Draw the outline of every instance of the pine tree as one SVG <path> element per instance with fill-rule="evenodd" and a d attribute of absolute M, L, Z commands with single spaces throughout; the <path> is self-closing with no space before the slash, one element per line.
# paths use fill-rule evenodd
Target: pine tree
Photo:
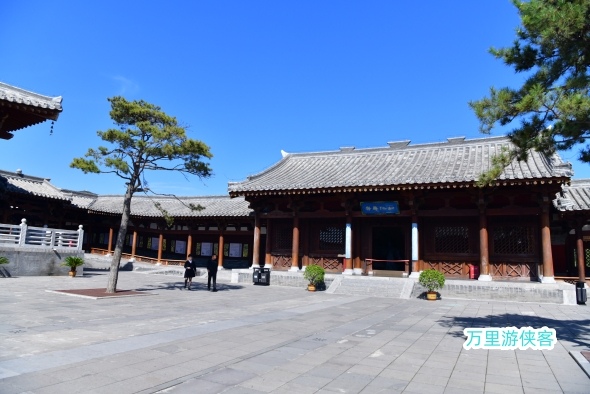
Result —
<path fill-rule="evenodd" d="M 106 292 L 116 293 L 119 266 L 130 215 L 132 196 L 137 192 L 145 189 L 147 185 L 142 185 L 143 174 L 147 171 L 172 171 L 194 175 L 202 178 L 211 176 L 211 169 L 203 159 L 212 157 L 208 146 L 203 142 L 187 138 L 185 128 L 179 126 L 177 120 L 163 112 L 160 107 L 143 101 L 128 101 L 122 97 L 117 96 L 108 99 L 111 104 L 110 116 L 118 127 L 96 132 L 103 141 L 110 143 L 110 147 L 100 146 L 96 149 L 89 149 L 84 158 L 74 158 L 69 167 L 81 169 L 84 173 L 112 173 L 125 180 L 126 184 L 121 221 L 111 265 Z"/>
<path fill-rule="evenodd" d="M 578 159 L 584 162 L 590 162 L 590 146 L 585 142 L 590 135 L 590 105 L 588 68 L 590 64 L 590 0 L 535 0 L 525 1 L 513 0 L 521 19 L 521 25 L 516 32 L 517 38 L 511 47 L 498 49 L 491 48 L 489 52 L 519 73 L 527 73 L 525 82 L 518 88 L 491 88 L 489 96 L 469 103 L 480 122 L 480 132 L 489 133 L 496 124 L 504 126 L 516 121 L 521 122 L 507 135 L 517 148 L 498 157 L 495 168 L 480 180 L 484 184 L 495 178 L 504 166 L 515 158 L 526 161 L 528 150 L 533 149 L 548 154 L 582 145 Z"/>

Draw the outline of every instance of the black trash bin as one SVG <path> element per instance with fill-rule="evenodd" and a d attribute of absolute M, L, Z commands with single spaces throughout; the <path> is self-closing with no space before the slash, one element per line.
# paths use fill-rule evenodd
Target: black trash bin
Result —
<path fill-rule="evenodd" d="M 576 296 L 577 304 L 580 305 L 585 305 L 586 301 L 587 301 L 587 292 L 585 288 L 585 282 L 576 282 Z"/>
<path fill-rule="evenodd" d="M 254 267 L 253 270 L 253 283 L 256 285 L 269 285 L 270 283 L 270 269 L 266 268 L 258 267 Z"/>

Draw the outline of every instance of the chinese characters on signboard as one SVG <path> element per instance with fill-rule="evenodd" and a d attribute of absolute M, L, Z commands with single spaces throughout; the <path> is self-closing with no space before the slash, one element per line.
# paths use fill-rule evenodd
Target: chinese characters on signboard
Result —
<path fill-rule="evenodd" d="M 379 201 L 375 202 L 361 202 L 361 210 L 363 214 L 368 215 L 398 214 L 400 213 L 399 209 L 399 205 L 397 201 Z"/>

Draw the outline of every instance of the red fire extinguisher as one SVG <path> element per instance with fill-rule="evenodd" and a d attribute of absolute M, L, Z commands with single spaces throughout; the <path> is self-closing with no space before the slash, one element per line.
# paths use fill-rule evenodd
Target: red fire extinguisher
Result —
<path fill-rule="evenodd" d="M 479 276 L 479 267 L 480 266 L 471 264 L 470 267 L 469 278 L 472 279 L 477 279 Z"/>

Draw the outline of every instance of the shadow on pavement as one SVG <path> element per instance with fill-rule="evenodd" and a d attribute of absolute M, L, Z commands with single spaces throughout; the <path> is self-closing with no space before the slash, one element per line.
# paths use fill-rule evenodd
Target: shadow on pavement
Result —
<path fill-rule="evenodd" d="M 557 340 L 564 340 L 585 347 L 589 347 L 590 343 L 584 337 L 590 333 L 590 320 L 559 320 L 537 316 L 506 313 L 505 314 L 491 315 L 479 317 L 445 317 L 438 322 L 445 327 L 457 327 L 468 328 L 475 327 L 479 328 L 492 327 L 531 327 L 536 329 L 544 327 L 556 329 Z M 462 329 L 455 331 L 451 331 L 450 334 L 456 337 L 464 337 Z"/>
<path fill-rule="evenodd" d="M 139 291 L 160 290 L 183 290 L 190 291 L 184 288 L 184 281 L 179 281 L 177 282 L 169 282 L 163 283 L 156 285 L 146 285 L 135 290 Z M 244 288 L 245 286 L 222 283 L 218 283 L 217 288 L 218 292 L 237 290 Z M 191 291 L 207 291 L 207 283 L 193 282 L 191 286 Z"/>

